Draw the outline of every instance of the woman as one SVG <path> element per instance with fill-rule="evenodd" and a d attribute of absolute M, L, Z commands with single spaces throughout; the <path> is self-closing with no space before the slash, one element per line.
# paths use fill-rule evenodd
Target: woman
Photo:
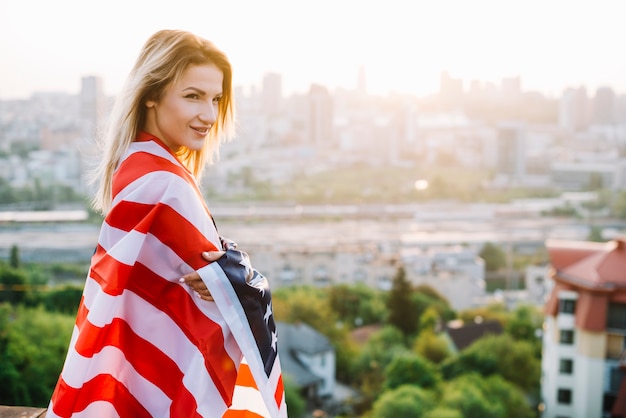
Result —
<path fill-rule="evenodd" d="M 286 413 L 269 292 L 266 279 L 250 266 L 247 255 L 230 242 L 221 238 L 197 185 L 205 165 L 215 157 L 221 140 L 231 137 L 234 115 L 231 66 L 226 56 L 210 42 L 185 31 L 163 30 L 153 35 L 144 46 L 115 105 L 104 140 L 104 158 L 94 174 L 100 185 L 93 202 L 105 215 L 96 251 L 93 257 L 64 367 L 50 402 L 47 417 L 243 417 L 248 410 L 260 416 L 283 417 Z"/>

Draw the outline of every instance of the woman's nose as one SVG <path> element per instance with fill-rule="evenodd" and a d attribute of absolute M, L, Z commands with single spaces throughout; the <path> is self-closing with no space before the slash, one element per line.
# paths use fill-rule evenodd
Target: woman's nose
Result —
<path fill-rule="evenodd" d="M 203 123 L 214 124 L 216 120 L 217 116 L 217 107 L 212 104 L 208 106 L 200 113 L 199 117 L 200 119 Z"/>

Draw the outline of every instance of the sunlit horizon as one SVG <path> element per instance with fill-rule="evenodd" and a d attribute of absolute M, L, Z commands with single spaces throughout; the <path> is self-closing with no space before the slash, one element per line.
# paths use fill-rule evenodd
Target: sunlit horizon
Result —
<path fill-rule="evenodd" d="M 510 1 L 483 0 L 477 1 L 406 2 L 399 0 L 290 2 L 286 0 L 210 2 L 183 0 L 173 6 L 168 2 L 112 2 L 91 4 L 77 0 L 39 1 L 4 0 L 0 5 L 0 47 L 3 64 L 0 68 L 0 99 L 26 99 L 36 92 L 59 92 L 78 93 L 82 76 L 101 76 L 105 95 L 117 95 L 143 43 L 155 31 L 165 28 L 186 29 L 209 39 L 226 52 L 233 64 L 235 85 L 244 87 L 259 86 L 265 73 L 281 73 L 284 94 L 305 93 L 312 83 L 331 88 L 355 88 L 360 68 L 365 68 L 368 94 L 384 95 L 392 93 L 422 96 L 437 93 L 442 72 L 463 81 L 465 90 L 473 80 L 499 86 L 502 79 L 520 77 L 522 91 L 536 91 L 555 98 L 567 88 L 585 87 L 590 95 L 599 87 L 610 87 L 618 94 L 626 94 L 626 57 L 621 51 L 626 28 L 621 21 L 621 2 L 609 0 L 572 2 Z"/>

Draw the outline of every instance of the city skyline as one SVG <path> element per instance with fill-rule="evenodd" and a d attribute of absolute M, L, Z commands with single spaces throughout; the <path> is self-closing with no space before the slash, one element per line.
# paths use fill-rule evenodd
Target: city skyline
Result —
<path fill-rule="evenodd" d="M 189 30 L 213 41 L 228 54 L 233 64 L 235 86 L 259 86 L 264 75 L 271 72 L 282 74 L 284 94 L 306 92 L 311 84 L 321 84 L 333 88 L 355 88 L 360 68 L 365 68 L 368 92 L 375 94 L 402 93 L 419 95 L 436 94 L 443 71 L 467 84 L 473 80 L 498 84 L 503 78 L 520 77 L 523 91 L 534 90 L 555 97 L 569 87 L 585 87 L 591 92 L 600 87 L 611 87 L 619 94 L 626 93 L 626 56 L 621 50 L 626 28 L 620 21 L 621 2 L 607 0 L 570 2 L 510 1 L 504 2 L 491 0 L 426 2 L 326 0 L 313 3 L 276 0 L 261 3 L 244 0 L 217 2 L 182 0 L 174 7 L 168 2 L 111 2 L 92 4 L 75 0 L 61 0 L 57 2 L 5 0 L 0 4 L 0 35 L 5 41 L 0 44 L 0 100 L 27 98 L 34 92 L 79 92 L 81 77 L 100 76 L 107 96 L 117 94 L 143 43 L 156 30 L 169 27 Z"/>

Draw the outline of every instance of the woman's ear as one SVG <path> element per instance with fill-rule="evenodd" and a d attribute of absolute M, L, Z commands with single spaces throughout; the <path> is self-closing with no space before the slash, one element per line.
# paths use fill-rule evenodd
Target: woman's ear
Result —
<path fill-rule="evenodd" d="M 156 106 L 156 101 L 152 100 L 148 100 L 145 102 L 145 106 L 148 108 L 151 108 Z"/>

